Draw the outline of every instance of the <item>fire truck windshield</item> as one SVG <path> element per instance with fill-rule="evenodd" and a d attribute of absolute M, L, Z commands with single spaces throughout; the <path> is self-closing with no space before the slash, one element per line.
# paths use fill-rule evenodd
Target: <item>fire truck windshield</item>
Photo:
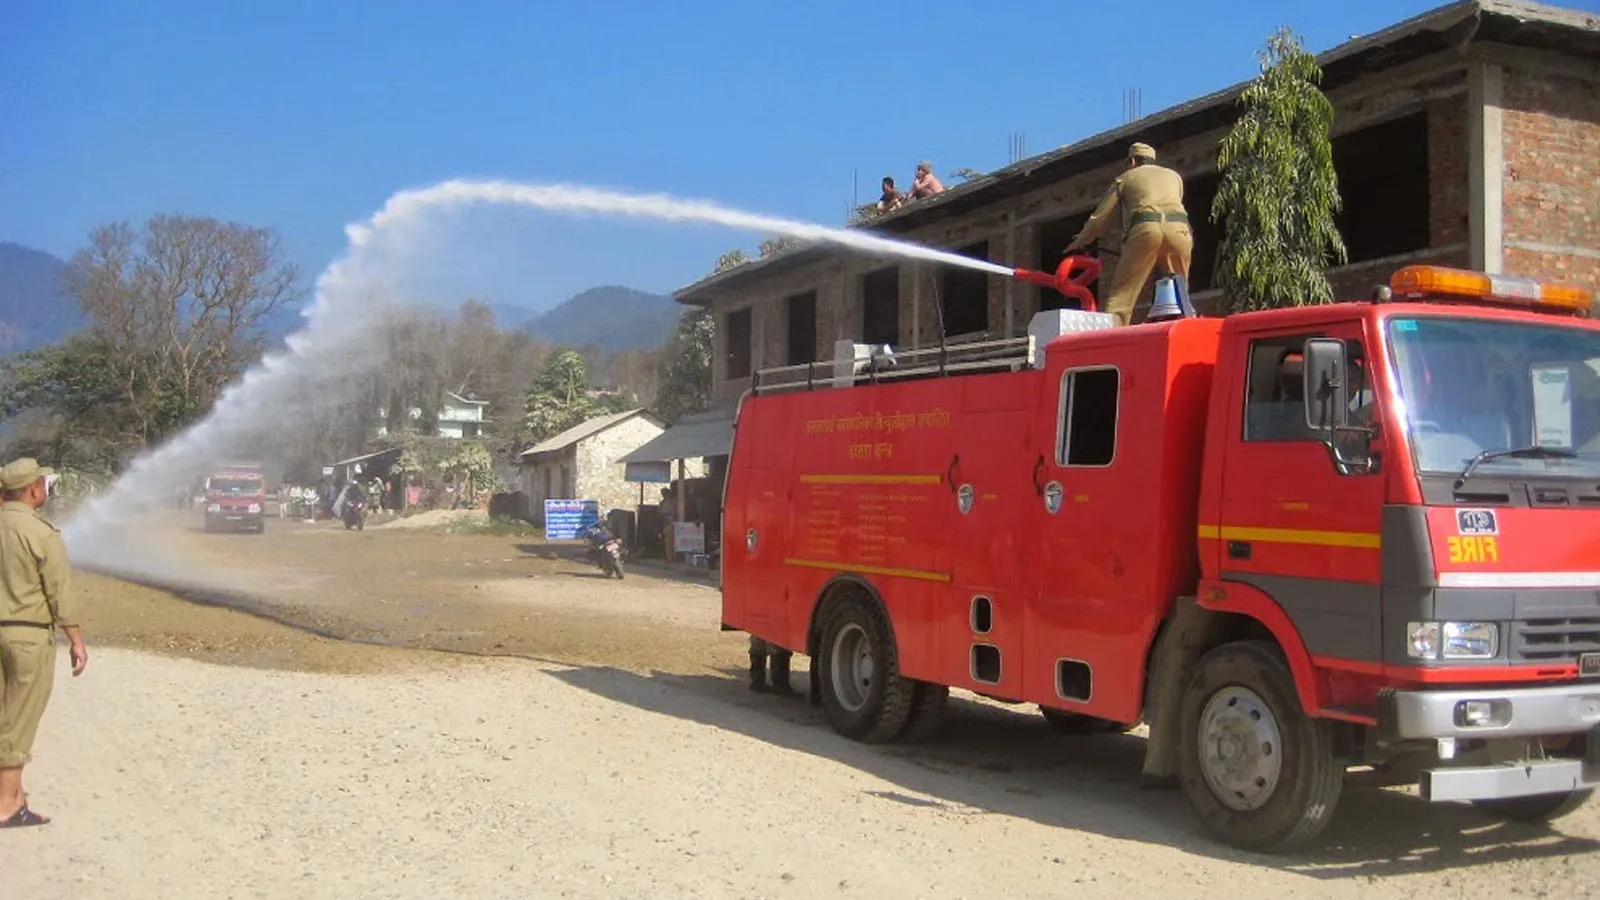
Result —
<path fill-rule="evenodd" d="M 1600 332 L 1564 326 L 1445 317 L 1415 317 L 1390 320 L 1388 336 L 1403 411 L 1418 471 L 1459 476 L 1469 468 L 1477 475 L 1565 478 L 1600 478 Z"/>
<path fill-rule="evenodd" d="M 208 488 L 212 493 L 231 494 L 252 494 L 261 492 L 261 484 L 260 480 L 241 478 L 213 478 L 208 483 Z"/>

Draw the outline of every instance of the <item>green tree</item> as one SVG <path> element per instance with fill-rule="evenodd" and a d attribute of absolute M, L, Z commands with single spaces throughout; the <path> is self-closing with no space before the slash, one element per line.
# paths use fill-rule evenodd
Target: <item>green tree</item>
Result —
<path fill-rule="evenodd" d="M 1320 88 L 1321 70 L 1290 29 L 1283 28 L 1270 38 L 1260 55 L 1261 73 L 1239 98 L 1244 112 L 1221 144 L 1218 162 L 1221 178 L 1210 216 L 1222 229 L 1217 276 L 1225 312 L 1330 303 L 1334 299 L 1325 269 L 1346 261 L 1347 252 L 1334 220 L 1341 204 L 1333 162 L 1330 132 L 1334 110 Z"/>
<path fill-rule="evenodd" d="M 709 309 L 696 306 L 685 310 L 680 316 L 666 350 L 662 386 L 655 404 L 655 411 L 670 423 L 686 414 L 703 410 L 709 405 L 712 375 L 713 317 Z"/>
<path fill-rule="evenodd" d="M 571 348 L 561 348 L 550 356 L 528 392 L 525 410 L 525 437 L 528 442 L 536 443 L 582 422 L 591 415 L 591 404 L 588 397 L 589 382 L 582 356 Z"/>

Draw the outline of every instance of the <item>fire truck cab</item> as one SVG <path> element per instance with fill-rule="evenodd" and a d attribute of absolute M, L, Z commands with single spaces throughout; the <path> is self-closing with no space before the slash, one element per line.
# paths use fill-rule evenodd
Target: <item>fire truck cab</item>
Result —
<path fill-rule="evenodd" d="M 934 731 L 952 686 L 1005 702 L 1036 704 L 1059 729 L 1080 734 L 1150 726 L 1144 773 L 1155 783 L 1179 783 L 1199 817 L 1224 840 L 1249 850 L 1283 851 L 1315 839 L 1333 814 L 1349 767 L 1371 766 L 1435 801 L 1469 801 L 1512 819 L 1549 819 L 1585 800 L 1600 781 L 1600 339 L 1590 294 L 1576 288 L 1420 265 L 1399 270 L 1377 300 L 1109 328 L 1108 317 L 1073 310 L 1040 313 L 1026 338 L 908 351 L 845 345 L 835 363 L 759 371 L 740 405 L 724 501 L 723 624 L 812 657 L 812 690 L 838 732 L 868 742 L 916 739 Z"/>

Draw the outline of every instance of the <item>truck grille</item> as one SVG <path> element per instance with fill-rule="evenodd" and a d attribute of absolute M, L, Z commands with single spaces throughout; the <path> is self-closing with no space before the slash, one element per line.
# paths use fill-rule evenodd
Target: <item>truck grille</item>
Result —
<path fill-rule="evenodd" d="M 1515 623 L 1517 639 L 1515 649 L 1516 657 L 1526 661 L 1545 662 L 1570 661 L 1584 653 L 1600 652 L 1600 617 L 1530 619 Z"/>

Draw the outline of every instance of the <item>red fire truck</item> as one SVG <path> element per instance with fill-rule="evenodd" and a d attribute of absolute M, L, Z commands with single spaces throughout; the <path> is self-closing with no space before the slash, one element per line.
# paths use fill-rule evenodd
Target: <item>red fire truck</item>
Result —
<path fill-rule="evenodd" d="M 1405 267 L 1370 301 L 1113 327 L 1092 311 L 1041 312 L 1025 338 L 902 352 L 858 346 L 833 364 L 760 371 L 740 405 L 725 494 L 723 624 L 812 657 L 813 697 L 840 733 L 870 743 L 930 734 L 953 686 L 1005 702 L 1037 704 L 1053 725 L 1076 734 L 1149 726 L 1144 775 L 1154 784 L 1179 784 L 1202 821 L 1234 846 L 1282 852 L 1315 839 L 1332 816 L 1349 767 L 1369 766 L 1434 801 L 1469 801 L 1510 819 L 1552 819 L 1582 802 L 1600 782 L 1600 337 L 1591 294 L 1573 287 L 1436 267 Z"/>
<path fill-rule="evenodd" d="M 205 528 L 207 532 L 241 530 L 259 534 L 264 533 L 266 496 L 264 470 L 259 463 L 225 463 L 215 468 L 207 477 L 205 483 Z"/>

